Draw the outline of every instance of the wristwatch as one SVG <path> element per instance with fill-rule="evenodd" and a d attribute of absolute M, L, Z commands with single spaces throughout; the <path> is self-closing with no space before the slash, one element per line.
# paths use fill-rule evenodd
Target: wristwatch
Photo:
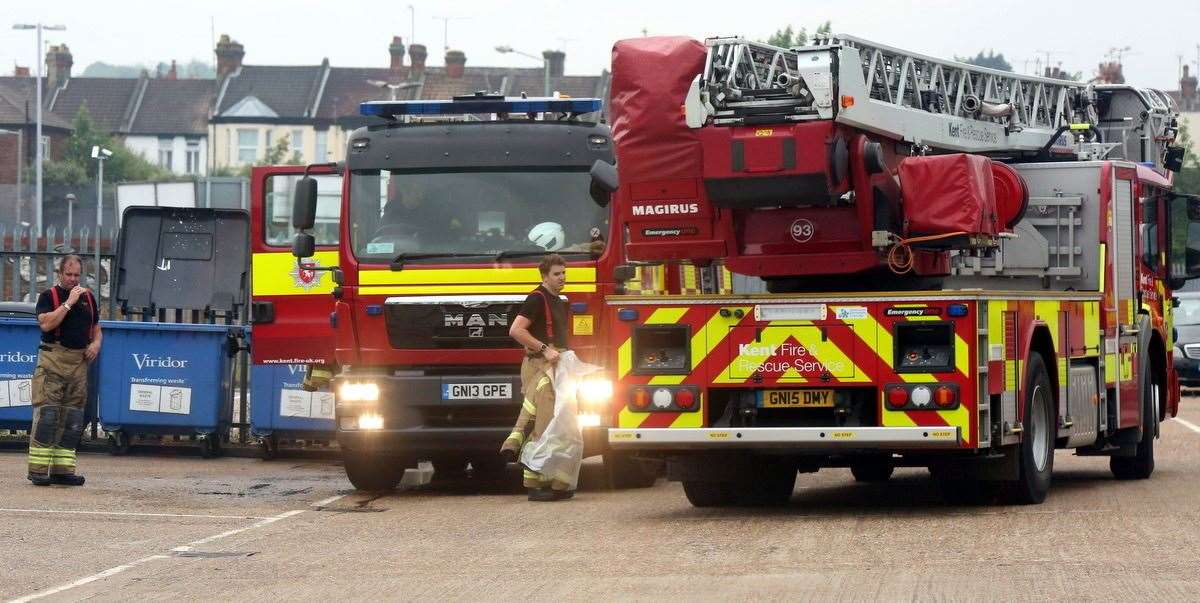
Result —
<path fill-rule="evenodd" d="M 548 349 L 548 345 L 549 344 L 543 343 L 539 349 L 537 353 L 540 355 L 544 355 L 544 352 Z"/>
<path fill-rule="evenodd" d="M 69 302 L 65 302 L 61 305 L 69 312 L 72 306 L 73 305 Z"/>

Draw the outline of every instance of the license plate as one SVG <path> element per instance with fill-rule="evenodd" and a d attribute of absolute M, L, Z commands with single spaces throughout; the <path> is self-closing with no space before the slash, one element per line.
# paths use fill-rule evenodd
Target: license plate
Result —
<path fill-rule="evenodd" d="M 828 389 L 790 389 L 788 390 L 767 390 L 763 392 L 762 404 L 763 408 L 809 408 L 834 407 L 834 390 Z"/>
<path fill-rule="evenodd" d="M 471 399 L 510 399 L 512 395 L 512 383 L 444 383 L 442 391 L 442 398 L 446 400 Z"/>

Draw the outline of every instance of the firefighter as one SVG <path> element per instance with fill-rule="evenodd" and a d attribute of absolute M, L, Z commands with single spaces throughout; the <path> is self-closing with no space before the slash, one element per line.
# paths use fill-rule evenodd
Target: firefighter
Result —
<path fill-rule="evenodd" d="M 37 364 L 32 379 L 33 422 L 30 430 L 28 478 L 34 485 L 43 486 L 54 484 L 77 486 L 84 485 L 84 476 L 76 474 L 76 450 L 83 432 L 87 389 L 88 365 L 97 358 L 102 343 L 96 300 L 89 290 L 79 285 L 82 268 L 81 258 L 70 253 L 61 258 L 56 271 L 58 283 L 40 294 L 36 305 L 37 319 L 42 332 Z"/>
<path fill-rule="evenodd" d="M 521 373 L 523 399 L 522 408 L 512 432 L 502 445 L 501 454 L 514 461 L 523 447 L 541 436 L 554 413 L 555 393 L 552 377 L 554 365 L 566 347 L 567 304 L 560 297 L 566 278 L 566 262 L 560 255 L 550 253 L 538 265 L 542 283 L 528 295 L 510 328 L 509 334 L 525 348 L 525 357 L 522 362 Z M 538 471 L 523 467 L 524 486 L 529 490 L 529 500 L 542 502 L 569 499 L 573 494 L 565 482 L 545 479 Z"/>

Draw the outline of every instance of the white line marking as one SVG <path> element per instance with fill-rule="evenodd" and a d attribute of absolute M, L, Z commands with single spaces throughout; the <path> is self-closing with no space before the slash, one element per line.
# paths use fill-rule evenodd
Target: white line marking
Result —
<path fill-rule="evenodd" d="M 152 561 L 171 558 L 167 555 L 156 554 L 136 560 L 126 564 L 107 569 L 81 579 L 9 601 L 8 603 L 25 603 L 60 593 L 100 580 L 110 577 L 142 564 Z M 189 552 L 200 546 L 234 535 L 261 527 L 304 513 L 306 510 L 292 510 L 274 516 L 263 518 L 251 525 L 227 531 L 191 542 L 186 545 L 173 548 L 171 552 Z M 339 495 L 316 502 L 312 505 L 318 507 L 327 505 L 345 496 Z M 10 511 L 27 511 L 15 509 L 6 509 Z M 40 512 L 37 510 L 28 510 L 32 512 Z M 200 517 L 216 517 L 214 516 L 196 516 Z"/>
<path fill-rule="evenodd" d="M 1196 433 L 1200 433 L 1200 427 L 1188 421 L 1178 417 L 1175 417 L 1173 420 L 1177 422 Z"/>
<path fill-rule="evenodd" d="M 45 509 L 34 509 L 0 508 L 0 512 L 17 513 L 75 514 L 84 515 L 104 515 L 138 517 L 156 517 L 189 518 L 230 519 L 265 519 L 265 517 L 257 516 L 216 515 L 194 514 L 150 513 L 107 511 L 69 510 Z"/>
<path fill-rule="evenodd" d="M 151 555 L 120 566 L 114 567 L 60 586 L 34 593 L 17 599 L 13 599 L 8 603 L 25 603 L 53 595 L 97 581 L 110 577 L 137 566 L 154 560 L 167 559 L 167 555 Z"/>
<path fill-rule="evenodd" d="M 327 506 L 346 496 L 345 494 L 338 495 L 334 496 L 312 503 L 311 507 L 322 508 Z"/>

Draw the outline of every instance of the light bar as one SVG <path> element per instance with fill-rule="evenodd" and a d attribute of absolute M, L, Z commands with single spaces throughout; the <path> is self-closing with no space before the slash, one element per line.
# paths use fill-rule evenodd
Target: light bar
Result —
<path fill-rule="evenodd" d="M 387 118 L 403 115 L 425 116 L 503 113 L 567 113 L 580 114 L 600 111 L 602 104 L 601 99 L 591 98 L 572 98 L 568 99 L 552 98 L 503 98 L 505 99 L 406 101 L 368 101 L 360 104 L 360 114 L 364 116 L 375 116 Z"/>

